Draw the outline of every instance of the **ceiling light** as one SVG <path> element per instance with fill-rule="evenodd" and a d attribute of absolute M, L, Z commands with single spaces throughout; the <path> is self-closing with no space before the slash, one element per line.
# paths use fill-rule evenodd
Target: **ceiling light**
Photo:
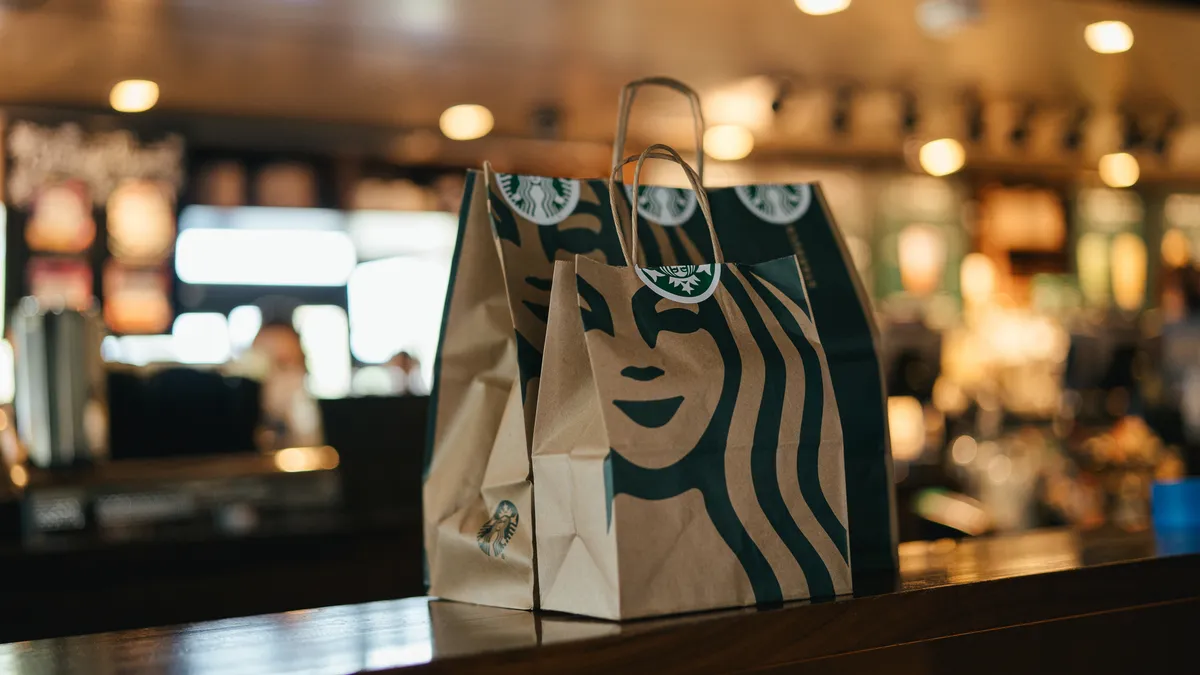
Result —
<path fill-rule="evenodd" d="M 155 105 L 159 96 L 159 87 L 155 82 L 147 80 L 124 80 L 114 85 L 110 93 L 110 103 L 113 109 L 119 112 L 134 113 L 146 111 Z"/>
<path fill-rule="evenodd" d="M 795 0 L 796 6 L 803 12 L 807 14 L 819 16 L 832 14 L 840 12 L 846 9 L 850 6 L 852 0 Z"/>
<path fill-rule="evenodd" d="M 704 145 L 705 153 L 715 159 L 725 161 L 732 161 L 744 158 L 751 152 L 754 146 L 754 137 L 748 129 L 740 125 L 726 124 L 711 127 L 704 132 Z"/>
<path fill-rule="evenodd" d="M 1140 176 L 1140 169 L 1137 159 L 1129 153 L 1113 153 L 1101 157 L 1099 164 L 1099 171 L 1101 180 L 1110 187 L 1117 188 L 1126 188 L 1135 184 Z"/>
<path fill-rule="evenodd" d="M 956 140 L 949 138 L 943 138 L 926 143 L 919 149 L 919 165 L 930 175 L 939 177 L 949 175 L 961 169 L 965 162 L 965 152 L 961 144 Z"/>
<path fill-rule="evenodd" d="M 485 106 L 473 104 L 464 104 L 450 107 L 443 112 L 439 121 L 439 127 L 444 135 L 453 140 L 471 140 L 480 138 L 488 134 L 492 130 L 494 123 L 494 116 Z"/>
<path fill-rule="evenodd" d="M 1113 54 L 1128 51 L 1133 45 L 1133 34 L 1131 28 L 1122 21 L 1103 21 L 1088 25 L 1085 30 L 1085 40 L 1091 49 L 1101 54 Z"/>

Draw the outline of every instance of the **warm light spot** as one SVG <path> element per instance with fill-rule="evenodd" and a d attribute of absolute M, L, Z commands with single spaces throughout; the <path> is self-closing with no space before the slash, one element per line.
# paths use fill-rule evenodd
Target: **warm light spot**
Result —
<path fill-rule="evenodd" d="M 157 103 L 159 96 L 159 87 L 155 82 L 147 80 L 124 80 L 114 85 L 110 93 L 110 104 L 118 112 L 136 113 L 151 109 Z"/>
<path fill-rule="evenodd" d="M 888 418 L 893 459 L 901 461 L 910 461 L 919 457 L 924 452 L 926 436 L 924 412 L 919 401 L 912 396 L 888 397 Z"/>
<path fill-rule="evenodd" d="M 1085 29 L 1085 41 L 1092 50 L 1104 54 L 1112 54 L 1128 51 L 1133 45 L 1133 34 L 1131 28 L 1122 21 L 1103 21 L 1088 25 Z"/>
<path fill-rule="evenodd" d="M 956 439 L 953 444 L 951 450 L 951 456 L 954 462 L 961 466 L 967 465 L 974 461 L 978 454 L 978 445 L 976 441 L 973 437 L 964 435 Z"/>
<path fill-rule="evenodd" d="M 494 126 L 494 118 L 490 110 L 481 105 L 471 104 L 463 104 L 450 107 L 443 112 L 439 121 L 439 127 L 444 135 L 453 140 L 471 140 L 480 138 L 488 134 Z"/>
<path fill-rule="evenodd" d="M 898 258 L 902 284 L 906 291 L 918 296 L 928 295 L 939 288 L 945 266 L 947 255 L 946 242 L 937 229 L 927 224 L 917 223 L 906 226 L 898 235 Z"/>
<path fill-rule="evenodd" d="M 8 429 L 9 420 L 7 414 L 4 410 L 0 409 L 0 432 Z"/>
<path fill-rule="evenodd" d="M 335 449 L 328 446 L 321 447 L 301 447 L 289 448 L 278 451 L 274 457 L 274 463 L 279 470 L 285 472 L 302 472 L 335 469 L 339 463 L 339 457 Z"/>
<path fill-rule="evenodd" d="M 27 486 L 29 481 L 28 473 L 24 466 L 20 465 L 15 465 L 10 468 L 9 475 L 13 485 L 19 488 L 23 488 Z"/>
<path fill-rule="evenodd" d="M 704 134 L 705 153 L 715 159 L 725 161 L 732 161 L 744 158 L 754 149 L 754 135 L 746 128 L 739 125 L 727 124 L 710 127 Z"/>
<path fill-rule="evenodd" d="M 1111 251 L 1111 268 L 1113 297 L 1118 307 L 1126 311 L 1135 311 L 1141 307 L 1145 293 L 1147 270 L 1147 253 L 1145 243 L 1138 235 L 1128 232 L 1119 234 L 1113 239 Z"/>
<path fill-rule="evenodd" d="M 970 303 L 979 305 L 986 304 L 994 294 L 996 279 L 996 269 L 992 260 L 982 253 L 971 253 L 964 257 L 960 272 L 960 281 L 963 298 Z"/>
<path fill-rule="evenodd" d="M 1005 455 L 999 454 L 992 457 L 987 466 L 987 476 L 993 483 L 1002 484 L 1009 480 L 1013 471 L 1013 463 L 1011 459 Z"/>
<path fill-rule="evenodd" d="M 827 15 L 837 13 L 845 10 L 851 5 L 851 0 L 795 0 L 796 6 L 804 13 L 817 16 Z"/>
<path fill-rule="evenodd" d="M 914 508 L 919 515 L 929 520 L 961 531 L 968 534 L 977 535 L 987 530 L 990 525 L 990 519 L 980 502 L 967 496 L 938 489 L 927 489 L 920 492 L 914 502 Z M 953 551 L 955 547 L 935 542 L 928 544 L 927 553 L 945 555 Z"/>
<path fill-rule="evenodd" d="M 954 381 L 945 376 L 936 378 L 932 393 L 932 402 L 936 408 L 946 414 L 955 415 L 965 412 L 970 403 L 966 395 Z"/>
<path fill-rule="evenodd" d="M 965 162 L 965 151 L 962 145 L 956 139 L 945 138 L 927 142 L 919 150 L 919 161 L 921 168 L 931 175 L 939 177 L 955 173 L 962 168 Z"/>
<path fill-rule="evenodd" d="M 1086 301 L 1092 306 L 1101 307 L 1107 306 L 1110 283 L 1109 278 L 1110 260 L 1109 242 L 1105 235 L 1097 232 L 1089 232 L 1080 237 L 1076 247 L 1077 272 L 1081 291 Z"/>
<path fill-rule="evenodd" d="M 1187 265 L 1191 258 L 1191 245 L 1186 235 L 1180 229 L 1170 229 L 1164 234 L 1161 244 L 1161 253 L 1163 261 L 1169 266 L 1178 268 Z"/>
<path fill-rule="evenodd" d="M 1101 180 L 1110 187 L 1117 188 L 1126 188 L 1135 184 L 1140 176 L 1140 169 L 1137 159 L 1130 154 L 1121 152 L 1104 155 L 1099 161 L 1099 172 Z"/>

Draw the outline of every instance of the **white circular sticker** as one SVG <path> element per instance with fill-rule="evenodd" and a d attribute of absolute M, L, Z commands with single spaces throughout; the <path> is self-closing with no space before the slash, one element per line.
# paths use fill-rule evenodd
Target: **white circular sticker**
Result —
<path fill-rule="evenodd" d="M 806 213 L 812 203 L 812 190 L 809 184 L 770 184 L 762 185 L 737 186 L 734 190 L 745 207 L 761 219 L 772 224 L 783 225 L 793 223 Z"/>
<path fill-rule="evenodd" d="M 687 222 L 693 215 L 697 206 L 697 198 L 695 192 L 687 189 L 653 186 L 641 186 L 637 202 L 638 212 L 640 216 L 662 226 L 678 226 Z M 633 189 L 631 185 L 625 185 L 627 199 L 633 200 Z"/>
<path fill-rule="evenodd" d="M 719 284 L 721 266 L 713 263 L 703 265 L 682 265 L 651 267 L 634 267 L 636 274 L 646 286 L 662 297 L 685 304 L 696 304 L 712 296 Z"/>
<path fill-rule="evenodd" d="M 508 174 L 497 174 L 500 192 L 510 207 L 527 220 L 541 226 L 554 226 L 565 220 L 572 214 L 580 199 L 581 189 L 579 180 Z"/>

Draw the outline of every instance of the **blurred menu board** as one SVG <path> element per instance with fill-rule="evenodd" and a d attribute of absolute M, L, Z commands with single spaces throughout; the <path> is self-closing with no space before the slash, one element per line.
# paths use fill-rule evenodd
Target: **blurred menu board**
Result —
<path fill-rule="evenodd" d="M 168 287 L 163 284 L 163 264 L 170 256 L 175 242 L 175 196 L 184 183 L 184 141 L 179 135 L 157 133 L 145 137 L 124 129 L 91 130 L 80 124 L 18 119 L 7 128 L 5 148 L 6 170 L 4 178 L 9 211 L 9 227 L 15 231 L 8 261 L 18 282 L 7 289 L 9 304 L 25 293 L 67 307 L 90 307 L 100 295 L 109 316 L 142 318 L 118 319 L 134 333 L 152 325 L 157 331 L 170 326 L 171 311 Z M 130 275 L 96 274 L 114 259 L 130 269 Z M 111 303 L 104 297 L 111 282 L 118 295 Z M 146 275 L 159 281 L 152 283 L 145 280 Z"/>
<path fill-rule="evenodd" d="M 95 239 L 96 229 L 93 217 L 91 200 L 85 183 L 75 180 L 47 184 L 40 189 L 32 205 L 32 211 L 25 229 L 25 240 L 31 251 L 57 253 L 81 253 L 87 250 Z"/>
<path fill-rule="evenodd" d="M 1025 187 L 989 187 L 982 190 L 980 195 L 979 234 L 981 248 L 999 252 L 1022 251 L 1037 251 L 1048 252 L 1061 250 L 1065 244 L 1066 226 L 1062 202 L 1053 190 Z"/>
<path fill-rule="evenodd" d="M 342 206 L 338 198 L 338 180 L 334 162 L 330 157 L 302 154 L 247 151 L 212 148 L 192 148 L 187 156 L 192 177 L 185 192 L 178 193 L 182 205 L 197 204 L 226 208 L 257 206 L 281 208 L 338 208 Z"/>
<path fill-rule="evenodd" d="M 164 181 L 176 189 L 183 186 L 184 143 L 180 136 L 168 135 L 158 140 L 143 143 L 128 130 L 88 132 L 76 124 L 49 126 L 22 120 L 12 123 L 6 146 L 9 163 L 7 175 L 7 200 L 11 205 L 24 209 L 30 208 L 37 197 L 46 187 L 68 179 L 84 184 L 92 200 L 103 203 L 122 181 L 131 178 L 141 178 Z"/>
<path fill-rule="evenodd" d="M 949 180 L 925 176 L 905 175 L 887 179 L 882 187 L 879 204 L 875 270 L 876 286 L 880 298 L 894 305 L 916 302 L 926 305 L 933 301 L 940 306 L 955 303 L 959 292 L 959 270 L 967 245 L 966 234 L 963 227 L 963 199 L 959 188 Z"/>
<path fill-rule="evenodd" d="M 170 328 L 174 317 L 169 298 L 169 284 L 168 273 L 165 268 L 132 268 L 115 261 L 109 261 L 104 270 L 103 282 L 105 290 L 103 305 L 103 312 L 106 323 L 114 332 L 130 334 L 152 334 L 164 332 Z"/>
<path fill-rule="evenodd" d="M 82 310 L 91 307 L 93 300 L 93 274 L 91 266 L 84 261 L 71 258 L 36 257 L 30 260 L 27 269 L 29 293 L 45 306 Z"/>
<path fill-rule="evenodd" d="M 319 205 L 317 176 L 312 166 L 305 162 L 284 162 L 272 163 L 260 169 L 256 177 L 255 190 L 258 205 L 270 207 L 297 208 L 314 208 Z"/>
<path fill-rule="evenodd" d="M 1084 301 L 1090 308 L 1105 309 L 1115 306 L 1123 311 L 1135 311 L 1141 308 L 1145 298 L 1148 259 L 1144 236 L 1144 207 L 1141 198 L 1135 192 L 1103 188 L 1086 188 L 1079 191 L 1076 201 L 1076 238 L 1074 250 L 1075 264 Z"/>
<path fill-rule="evenodd" d="M 122 182 L 109 198 L 106 209 L 108 241 L 108 247 L 113 256 L 127 264 L 153 265 L 163 262 L 170 253 L 175 241 L 175 213 L 172 188 L 160 181 L 152 181 L 141 179 L 133 179 Z"/>
<path fill-rule="evenodd" d="M 1044 188 L 988 186 L 979 192 L 978 231 L 978 251 L 990 259 L 997 269 L 997 289 L 1011 299 L 1032 300 L 1031 284 L 1033 276 L 1041 274 L 1058 274 L 1067 271 L 1066 243 L 1067 231 L 1063 200 L 1057 192 Z"/>
<path fill-rule="evenodd" d="M 245 166 L 235 160 L 218 160 L 205 165 L 199 168 L 196 189 L 196 202 L 203 204 L 229 208 L 247 205 L 247 182 Z"/>

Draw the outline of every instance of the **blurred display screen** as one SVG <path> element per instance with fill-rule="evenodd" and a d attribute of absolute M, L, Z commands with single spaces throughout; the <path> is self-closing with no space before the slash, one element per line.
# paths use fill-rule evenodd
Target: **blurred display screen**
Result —
<path fill-rule="evenodd" d="M 1064 246 L 1066 227 L 1062 202 L 1052 190 L 1029 188 L 987 188 L 982 193 L 979 217 L 981 246 L 986 250 L 994 249 L 1000 251 L 1058 251 Z"/>
<path fill-rule="evenodd" d="M 170 252 L 174 242 L 175 232 L 173 196 L 168 185 L 158 182 L 137 179 L 124 181 L 111 195 L 107 204 L 107 222 L 108 246 L 113 255 L 123 262 L 137 264 L 153 264 L 162 262 Z"/>
<path fill-rule="evenodd" d="M 199 201 L 203 204 L 227 208 L 247 205 L 247 182 L 245 166 L 235 161 L 221 161 L 207 165 L 201 170 L 199 180 Z"/>
<path fill-rule="evenodd" d="M 106 324 L 116 333 L 145 334 L 161 333 L 171 326 L 173 314 L 169 296 L 169 283 L 166 270 L 162 268 L 130 268 L 111 260 L 105 267 L 103 279 L 104 293 L 104 316 Z"/>
<path fill-rule="evenodd" d="M 27 269 L 29 286 L 31 295 L 49 306 L 60 306 L 81 310 L 90 307 L 93 301 L 93 274 L 91 266 L 82 260 L 38 257 L 30 260 Z"/>
<path fill-rule="evenodd" d="M 258 173 L 255 186 L 256 202 L 258 206 L 305 208 L 318 206 L 318 196 L 317 179 L 313 168 L 305 164 L 289 162 L 267 165 Z"/>
<path fill-rule="evenodd" d="M 355 188 L 351 201 L 351 208 L 357 210 L 431 211 L 439 209 L 438 195 L 435 191 L 417 185 L 412 181 L 403 179 L 391 181 L 367 178 L 359 182 Z"/>
<path fill-rule="evenodd" d="M 357 261 L 353 243 L 347 233 L 336 231 L 304 230 L 248 230 L 189 228 L 182 231 L 177 241 L 175 264 L 177 274 L 182 281 L 189 284 L 303 286 L 340 286 L 346 283 Z"/>
<path fill-rule="evenodd" d="M 85 185 L 77 180 L 44 187 L 39 193 L 33 206 L 33 212 L 26 226 L 25 239 L 31 250 L 36 252 L 77 253 L 86 250 L 95 239 L 96 229 L 92 214 L 92 204 Z"/>

